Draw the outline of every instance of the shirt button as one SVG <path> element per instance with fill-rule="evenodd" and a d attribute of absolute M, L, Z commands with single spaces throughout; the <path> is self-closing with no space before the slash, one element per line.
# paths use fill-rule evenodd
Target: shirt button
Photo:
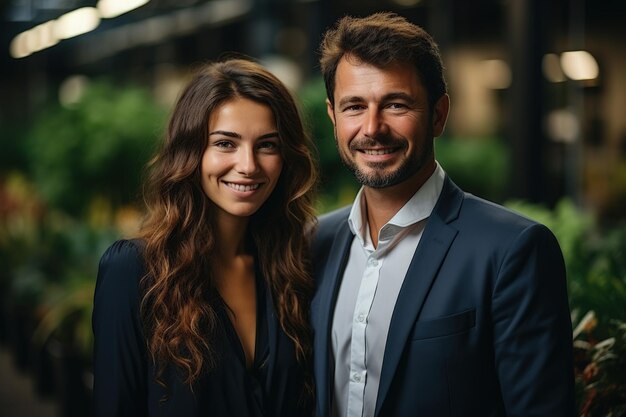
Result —
<path fill-rule="evenodd" d="M 378 260 L 374 259 L 373 259 L 370 261 L 371 265 L 376 266 L 378 265 Z"/>
<path fill-rule="evenodd" d="M 356 382 L 360 382 L 361 380 L 361 375 L 357 373 L 354 373 L 353 376 L 353 380 Z"/>
<path fill-rule="evenodd" d="M 357 321 L 361 323 L 363 323 L 365 320 L 365 315 L 362 313 L 360 313 L 357 317 Z"/>

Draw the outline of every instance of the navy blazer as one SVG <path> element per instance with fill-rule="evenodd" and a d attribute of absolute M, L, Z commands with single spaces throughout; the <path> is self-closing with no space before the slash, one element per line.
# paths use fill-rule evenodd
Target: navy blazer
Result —
<path fill-rule="evenodd" d="M 441 195 L 429 219 L 405 277 L 392 316 L 383 360 L 375 414 L 382 417 L 403 416 L 439 417 L 454 416 L 573 416 L 575 412 L 572 337 L 564 263 L 558 243 L 548 228 L 497 205 L 462 192 L 447 176 Z M 311 318 L 314 330 L 314 367 L 317 390 L 316 417 L 329 417 L 332 398 L 332 355 L 330 335 L 335 302 L 353 237 L 347 222 L 350 206 L 321 217 L 314 245 L 314 260 L 317 291 L 312 303 Z"/>

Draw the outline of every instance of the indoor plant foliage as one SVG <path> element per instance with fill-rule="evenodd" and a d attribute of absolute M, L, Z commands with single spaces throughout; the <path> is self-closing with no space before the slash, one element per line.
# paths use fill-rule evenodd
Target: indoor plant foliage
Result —
<path fill-rule="evenodd" d="M 589 312 L 581 320 L 574 332 L 575 371 L 579 413 L 580 417 L 619 417 L 626 416 L 626 322 L 612 321 L 611 326 L 613 330 L 611 337 L 598 341 L 593 334 L 598 322 L 594 312 Z"/>
<path fill-rule="evenodd" d="M 20 170 L 0 173 L 0 260 L 6 260 L 6 269 L 0 276 L 0 287 L 7 290 L 1 300 L 3 309 L 14 316 L 19 313 L 27 325 L 19 326 L 24 340 L 14 352 L 24 355 L 25 370 L 31 371 L 37 381 L 43 369 L 48 369 L 44 378 L 53 381 L 55 394 L 65 416 L 88 414 L 89 379 L 92 344 L 91 315 L 98 260 L 108 245 L 134 227 L 141 215 L 141 176 L 165 126 L 165 113 L 153 100 L 145 89 L 129 86 L 116 86 L 103 80 L 90 84 L 78 102 L 67 108 L 53 102 L 43 106 L 26 133 L 23 149 L 24 163 Z"/>
<path fill-rule="evenodd" d="M 140 199 L 139 185 L 143 169 L 153 151 L 164 126 L 164 112 L 143 89 L 127 86 L 115 88 L 107 82 L 100 81 L 89 84 L 80 101 L 68 108 L 55 103 L 43 108 L 29 133 L 29 167 L 36 186 L 46 202 L 50 205 L 74 215 L 82 215 L 94 198 L 106 198 L 116 206 Z"/>

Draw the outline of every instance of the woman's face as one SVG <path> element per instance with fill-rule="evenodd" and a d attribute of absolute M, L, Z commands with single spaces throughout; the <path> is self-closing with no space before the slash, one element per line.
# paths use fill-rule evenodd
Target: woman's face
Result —
<path fill-rule="evenodd" d="M 243 98 L 235 98 L 224 103 L 215 109 L 211 114 L 208 122 L 209 126 L 208 144 L 201 161 L 202 185 L 205 194 L 218 208 L 222 213 L 238 217 L 247 217 L 256 212 L 269 197 L 277 184 L 283 165 L 281 142 L 273 113 L 268 106 Z"/>

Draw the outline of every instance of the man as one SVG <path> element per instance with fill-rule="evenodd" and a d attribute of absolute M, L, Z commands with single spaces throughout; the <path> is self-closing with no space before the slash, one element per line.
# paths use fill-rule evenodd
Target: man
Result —
<path fill-rule="evenodd" d="M 325 35 L 321 48 L 321 66 L 327 89 L 327 111 L 333 123 L 339 156 L 362 184 L 353 206 L 322 216 L 314 246 L 317 287 L 311 314 L 315 334 L 314 367 L 317 390 L 317 417 L 340 416 L 435 416 L 570 416 L 574 414 L 572 339 L 564 264 L 558 243 L 547 228 L 499 206 L 462 192 L 447 176 L 434 157 L 433 140 L 443 132 L 450 107 L 438 47 L 425 31 L 394 14 L 382 13 L 363 18 L 344 18 Z"/>

